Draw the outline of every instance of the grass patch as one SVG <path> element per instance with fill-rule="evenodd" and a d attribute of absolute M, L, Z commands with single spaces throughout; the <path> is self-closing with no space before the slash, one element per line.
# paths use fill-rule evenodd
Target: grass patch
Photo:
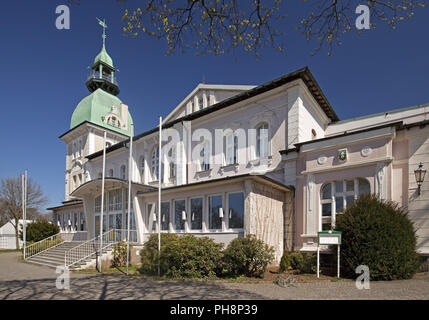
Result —
<path fill-rule="evenodd" d="M 0 249 L 0 253 L 4 253 L 17 252 L 22 252 L 22 250 L 20 249 Z"/>

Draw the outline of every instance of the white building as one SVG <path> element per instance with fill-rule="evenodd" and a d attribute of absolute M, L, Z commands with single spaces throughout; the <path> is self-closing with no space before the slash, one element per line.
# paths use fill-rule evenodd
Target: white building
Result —
<path fill-rule="evenodd" d="M 118 98 L 119 90 L 115 77 L 115 67 L 104 46 L 92 65 L 93 72 L 86 84 L 91 94 L 80 102 L 73 113 L 70 129 L 60 137 L 66 143 L 65 200 L 61 206 L 53 208 L 55 221 L 67 232 L 86 231 L 89 239 L 99 234 L 100 226 L 103 135 L 107 132 L 104 229 L 125 229 L 128 185 L 129 137 L 133 136 L 132 172 L 132 229 L 137 231 L 137 242 L 143 243 L 160 225 L 162 232 L 191 233 L 200 236 L 208 236 L 226 244 L 236 237 L 253 234 L 275 248 L 277 261 L 285 250 L 315 251 L 317 244 L 317 232 L 334 226 L 336 215 L 361 194 L 370 192 L 395 201 L 406 207 L 417 228 L 419 253 L 429 256 L 429 178 L 417 189 L 414 173 L 420 162 L 426 170 L 429 165 L 429 104 L 341 121 L 307 67 L 258 86 L 199 84 L 163 121 L 163 135 L 177 138 L 178 143 L 166 148 L 169 141 L 162 143 L 164 148 L 162 170 L 158 171 L 159 155 L 157 123 L 151 130 L 134 136 L 133 121 L 127 105 Z M 156 221 L 157 208 L 157 188 L 159 178 L 162 183 L 161 221 Z"/>
<path fill-rule="evenodd" d="M 16 247 L 16 232 L 15 227 L 11 222 L 7 222 L 7 223 L 0 227 L 0 249 L 9 249 L 13 250 L 17 249 L 22 248 L 23 242 L 20 238 L 19 241 L 19 248 Z M 18 227 L 20 232 L 22 232 L 23 228 L 24 220 L 20 218 Z M 30 223 L 34 221 L 30 220 L 26 220 L 26 224 L 28 225 Z"/>

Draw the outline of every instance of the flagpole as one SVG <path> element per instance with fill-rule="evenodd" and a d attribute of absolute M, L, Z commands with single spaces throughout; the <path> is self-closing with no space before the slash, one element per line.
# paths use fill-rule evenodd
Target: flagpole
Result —
<path fill-rule="evenodd" d="M 21 184 L 22 190 L 21 194 L 22 204 L 22 217 L 24 218 L 25 215 L 24 210 L 24 201 L 25 203 L 24 196 L 24 191 L 25 193 L 24 186 L 24 174 L 21 174 Z M 24 257 L 24 261 L 26 258 L 26 254 L 25 241 L 24 244 L 23 251 Z M 17 222 L 16 220 L 15 223 L 18 223 L 18 233 L 19 231 L 19 218 Z M 23 235 L 23 236 L 25 240 L 25 232 Z M 19 240 L 18 242 L 18 250 L 19 248 Z"/>
<path fill-rule="evenodd" d="M 105 175 L 105 171 L 106 151 L 106 139 L 107 133 L 105 130 L 104 132 L 103 154 L 102 180 L 101 201 L 100 223 L 100 272 L 102 272 L 102 250 L 103 238 L 102 240 L 103 234 L 103 225 L 104 205 L 104 195 Z"/>
<path fill-rule="evenodd" d="M 127 276 L 129 272 L 129 259 L 130 251 L 129 253 L 130 247 L 130 225 L 131 203 L 131 187 L 132 171 L 133 165 L 132 161 L 133 139 L 133 127 L 131 127 L 130 146 L 129 160 L 128 179 L 128 206 L 127 211 L 128 209 L 127 222 L 127 253 L 126 272 Z M 133 126 L 133 124 L 130 125 Z"/>
<path fill-rule="evenodd" d="M 27 211 L 27 201 L 28 197 L 27 193 L 28 183 L 27 181 L 28 177 L 28 171 L 26 168 L 25 172 L 24 185 L 24 212 L 23 231 L 23 239 L 24 249 L 25 251 L 26 241 L 26 229 Z M 19 226 L 19 220 L 18 222 L 18 228 Z"/>
<path fill-rule="evenodd" d="M 161 154 L 162 132 L 162 117 L 160 117 L 159 124 L 159 145 L 158 166 L 158 222 L 158 272 L 158 276 L 160 276 L 160 264 L 161 244 L 161 191 L 162 181 L 161 158 L 162 160 Z"/>

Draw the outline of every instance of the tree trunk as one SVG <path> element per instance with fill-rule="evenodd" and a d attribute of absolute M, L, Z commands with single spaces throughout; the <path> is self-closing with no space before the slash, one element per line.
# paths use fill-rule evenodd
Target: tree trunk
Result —
<path fill-rule="evenodd" d="M 15 227 L 16 241 L 16 249 L 20 249 L 19 242 L 19 222 L 13 227 Z"/>

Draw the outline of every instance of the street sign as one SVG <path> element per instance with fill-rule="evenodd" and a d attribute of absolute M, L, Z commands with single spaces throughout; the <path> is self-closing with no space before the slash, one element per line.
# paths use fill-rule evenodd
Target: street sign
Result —
<path fill-rule="evenodd" d="M 319 279 L 320 263 L 320 245 L 337 245 L 337 276 L 339 279 L 340 273 L 340 249 L 342 233 L 341 231 L 331 230 L 326 230 L 318 232 L 317 260 L 317 276 Z"/>
<path fill-rule="evenodd" d="M 321 245 L 340 245 L 341 243 L 341 237 L 342 233 L 340 231 L 330 230 L 326 230 L 328 231 L 324 231 L 318 232 L 318 244 Z"/>

